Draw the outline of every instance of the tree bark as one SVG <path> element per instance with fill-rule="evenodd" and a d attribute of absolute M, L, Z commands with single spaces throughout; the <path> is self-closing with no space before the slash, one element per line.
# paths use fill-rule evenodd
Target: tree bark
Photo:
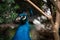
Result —
<path fill-rule="evenodd" d="M 60 12 L 56 11 L 56 19 L 55 23 L 53 27 L 53 30 L 54 40 L 59 40 L 59 13 Z"/>
<path fill-rule="evenodd" d="M 53 5 L 55 6 L 59 13 L 60 13 L 60 1 L 59 0 L 53 1 L 55 0 L 50 0 Z"/>
<path fill-rule="evenodd" d="M 51 22 L 53 26 L 52 28 L 53 30 L 52 29 L 53 32 L 54 40 L 59 40 L 59 27 L 60 23 L 59 25 L 60 21 L 60 17 L 59 19 L 60 15 L 60 1 L 58 0 L 54 1 L 56 0 L 50 0 L 52 3 L 56 8 L 56 19 L 54 19 L 55 21 L 55 23 L 53 23 L 53 19 L 51 19 Z"/>

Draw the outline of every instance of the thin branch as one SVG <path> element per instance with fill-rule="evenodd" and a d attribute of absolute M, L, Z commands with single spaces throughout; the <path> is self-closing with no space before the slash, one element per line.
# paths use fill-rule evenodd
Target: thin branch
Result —
<path fill-rule="evenodd" d="M 31 1 L 29 0 L 25 0 L 32 5 L 34 7 L 40 12 L 44 15 L 49 19 L 52 19 L 52 16 L 50 14 L 49 16 L 45 13 L 36 5 Z"/>

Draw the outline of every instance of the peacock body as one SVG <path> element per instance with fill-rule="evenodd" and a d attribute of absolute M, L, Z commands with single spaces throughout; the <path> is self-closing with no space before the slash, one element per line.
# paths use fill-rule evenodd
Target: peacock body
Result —
<path fill-rule="evenodd" d="M 21 14 L 18 15 L 22 18 L 20 18 L 21 20 L 20 21 L 24 23 L 21 23 L 17 29 L 17 30 L 14 36 L 13 40 L 31 40 L 29 35 L 30 29 L 29 22 L 28 22 L 26 12 L 24 12 Z M 22 19 L 24 18 L 20 16 L 26 16 L 26 17 L 23 21 Z"/>

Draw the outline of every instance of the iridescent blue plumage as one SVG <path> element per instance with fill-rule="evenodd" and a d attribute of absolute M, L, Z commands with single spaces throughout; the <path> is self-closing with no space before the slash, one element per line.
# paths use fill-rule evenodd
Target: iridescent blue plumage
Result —
<path fill-rule="evenodd" d="M 30 16 L 33 16 L 33 9 L 31 7 L 29 11 L 30 12 Z"/>
<path fill-rule="evenodd" d="M 25 20 L 25 23 L 21 25 L 21 23 L 19 26 L 14 36 L 13 40 L 31 40 L 29 35 L 30 29 L 29 23 L 28 20 Z M 22 12 L 24 13 L 19 14 L 19 16 L 27 16 L 26 13 L 27 12 Z"/>

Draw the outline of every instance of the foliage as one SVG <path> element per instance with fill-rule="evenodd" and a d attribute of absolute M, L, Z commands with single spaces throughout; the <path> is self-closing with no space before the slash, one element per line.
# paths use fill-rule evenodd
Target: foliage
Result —
<path fill-rule="evenodd" d="M 0 23 L 3 23 L 3 20 L 0 16 Z"/>
<path fill-rule="evenodd" d="M 2 0 L 2 3 L 0 3 L 0 20 L 1 18 L 0 23 L 4 23 L 2 22 L 7 23 L 12 22 L 17 16 L 18 12 L 17 14 L 16 11 L 19 7 L 20 6 L 16 4 L 14 0 Z"/>

